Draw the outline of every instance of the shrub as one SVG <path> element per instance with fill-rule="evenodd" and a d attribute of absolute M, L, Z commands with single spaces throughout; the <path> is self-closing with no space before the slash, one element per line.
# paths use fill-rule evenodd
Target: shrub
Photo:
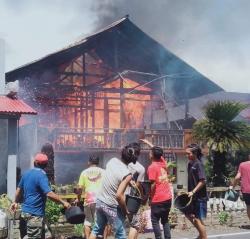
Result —
<path fill-rule="evenodd" d="M 58 222 L 59 218 L 61 214 L 61 210 L 62 210 L 61 206 L 51 200 L 48 199 L 46 203 L 45 211 L 45 215 L 47 220 L 49 224 L 53 224 L 57 222 Z"/>
<path fill-rule="evenodd" d="M 220 212 L 219 211 L 218 218 L 219 222 L 221 225 L 225 225 L 228 221 L 229 217 L 229 213 L 224 211 Z"/>

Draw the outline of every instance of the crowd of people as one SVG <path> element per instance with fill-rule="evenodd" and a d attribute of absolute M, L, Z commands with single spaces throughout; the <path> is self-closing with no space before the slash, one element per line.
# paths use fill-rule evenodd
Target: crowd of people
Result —
<path fill-rule="evenodd" d="M 79 178 L 77 193 L 76 204 L 84 199 L 84 211 L 85 215 L 84 228 L 84 234 L 86 239 L 107 238 L 111 228 L 116 239 L 137 239 L 140 226 L 139 213 L 131 213 L 128 209 L 126 203 L 126 196 L 137 190 L 141 198 L 146 199 L 150 206 L 152 227 L 156 239 L 171 239 L 171 232 L 169 222 L 169 214 L 172 204 L 173 197 L 171 185 L 169 178 L 167 163 L 163 157 L 164 153 L 162 148 L 157 146 L 153 146 L 150 142 L 143 140 L 143 142 L 149 144 L 150 148 L 149 159 L 152 161 L 146 171 L 144 167 L 138 160 L 141 151 L 140 144 L 136 142 L 129 144 L 122 148 L 120 157 L 114 157 L 109 160 L 106 166 L 105 170 L 99 167 L 99 157 L 95 155 L 90 155 L 88 163 L 88 168 L 82 171 Z M 52 191 L 46 171 L 50 159 L 54 158 L 53 149 L 48 145 L 42 148 L 42 152 L 35 155 L 34 160 L 34 167 L 23 174 L 16 191 L 15 201 L 11 206 L 11 210 L 16 211 L 18 203 L 22 202 L 22 217 L 26 225 L 26 238 L 45 238 L 44 231 L 45 205 L 47 197 L 57 203 L 62 204 L 64 208 L 72 207 L 68 202 L 61 199 L 57 194 Z M 207 211 L 207 200 L 206 179 L 204 167 L 201 159 L 202 155 L 201 148 L 196 144 L 191 144 L 186 149 L 186 154 L 188 158 L 187 170 L 188 174 L 187 182 L 188 186 L 188 197 L 192 198 L 191 204 L 185 212 L 185 216 L 187 217 L 197 230 L 199 234 L 198 238 L 203 239 L 207 238 L 206 228 L 204 222 Z M 240 164 L 239 170 L 232 185 L 233 188 L 241 178 L 242 181 L 242 192 L 247 205 L 247 212 L 250 219 L 250 172 L 250 161 Z M 146 178 L 150 186 L 150 193 L 146 196 L 143 187 L 143 183 Z M 129 224 L 129 231 L 126 235 L 125 224 L 126 219 Z M 54 182 L 54 176 L 50 176 L 50 181 Z M 163 234 L 161 229 L 160 224 L 162 224 Z M 84 198 L 80 197 L 84 194 Z"/>

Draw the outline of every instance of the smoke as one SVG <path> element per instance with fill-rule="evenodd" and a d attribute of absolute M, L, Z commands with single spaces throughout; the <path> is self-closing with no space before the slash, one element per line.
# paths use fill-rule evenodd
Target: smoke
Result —
<path fill-rule="evenodd" d="M 93 4 L 93 11 L 95 11 L 98 18 L 96 24 L 98 28 L 105 26 L 127 14 L 129 14 L 132 20 L 136 22 L 142 29 L 159 40 L 167 46 L 172 47 L 174 44 L 177 49 L 179 45 L 190 45 L 192 42 L 192 47 L 197 42 L 204 41 L 204 37 L 209 42 L 223 41 L 226 40 L 225 44 L 230 43 L 236 40 L 237 42 L 245 40 L 246 32 L 247 27 L 250 21 L 248 15 L 250 8 L 250 2 L 246 0 L 241 0 L 237 1 L 231 0 L 220 0 L 222 1 L 212 0 L 209 1 L 205 0 L 174 0 L 130 0 L 126 1 L 118 0 L 96 0 Z"/>
<path fill-rule="evenodd" d="M 2 0 L 0 10 L 0 16 L 7 16 L 0 21 L 8 23 L 8 29 L 12 29 L 6 38 L 10 37 L 7 49 L 10 55 L 14 56 L 6 66 L 10 69 L 9 64 L 18 66 L 30 61 L 31 53 L 27 54 L 32 44 L 36 43 L 36 54 L 33 53 L 33 59 L 37 59 L 39 55 L 42 56 L 66 45 L 79 35 L 88 34 L 95 30 L 99 29 L 128 14 L 131 20 L 143 30 L 175 54 L 186 61 L 200 72 L 227 90 L 250 92 L 250 82 L 247 77 L 250 73 L 250 49 L 249 45 L 250 37 L 249 27 L 250 23 L 249 13 L 250 9 L 250 1 L 246 0 L 176 0 L 78 0 L 71 1 L 61 0 L 45 0 L 41 1 L 23 0 Z M 19 40 L 12 43 L 12 39 L 16 39 L 22 36 Z M 21 64 L 19 59 L 23 53 Z M 8 11 L 13 14 L 6 15 Z M 7 34 L 2 30 L 3 35 Z M 21 27 L 15 29 L 17 25 Z M 1 26 L 3 29 L 6 24 Z"/>
<path fill-rule="evenodd" d="M 250 39 L 250 32 L 247 30 L 250 23 L 249 13 L 250 7 L 250 1 L 244 0 L 240 0 L 236 1 L 232 0 L 209 0 L 174 0 L 129 0 L 125 1 L 121 0 L 96 0 L 93 4 L 93 10 L 97 15 L 96 28 L 98 29 L 107 25 L 127 14 L 130 14 L 130 19 L 134 22 L 144 31 L 162 44 L 168 49 L 174 53 L 221 86 L 228 90 L 237 90 L 237 86 L 231 82 L 237 79 L 247 87 L 243 89 L 238 86 L 241 91 L 250 91 L 250 84 L 246 77 L 250 72 L 249 68 L 250 62 L 248 57 L 250 50 L 248 43 Z"/>

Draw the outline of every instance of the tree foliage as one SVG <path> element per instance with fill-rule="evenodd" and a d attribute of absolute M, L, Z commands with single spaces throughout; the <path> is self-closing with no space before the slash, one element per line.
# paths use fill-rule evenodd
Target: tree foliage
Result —
<path fill-rule="evenodd" d="M 236 118 L 242 110 L 246 109 L 249 106 L 238 102 L 226 101 L 212 101 L 207 104 L 204 108 L 204 119 L 199 120 L 194 124 L 193 129 L 193 134 L 194 138 L 208 145 L 210 149 L 220 152 L 227 152 L 232 150 L 236 150 L 240 148 L 248 147 L 250 144 L 250 127 L 247 123 L 240 121 L 236 120 Z"/>

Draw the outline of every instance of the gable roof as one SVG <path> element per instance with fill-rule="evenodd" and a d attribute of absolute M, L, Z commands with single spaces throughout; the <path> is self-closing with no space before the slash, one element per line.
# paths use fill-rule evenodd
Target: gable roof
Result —
<path fill-rule="evenodd" d="M 165 48 L 160 44 L 145 33 L 138 27 L 127 18 L 129 17 L 125 17 L 93 34 L 73 43 L 62 49 L 37 60 L 6 73 L 6 82 L 17 80 L 17 78 L 24 77 L 33 72 L 38 71 L 42 71 L 47 68 L 52 68 L 65 63 L 80 55 L 85 51 L 94 49 L 96 54 L 106 63 L 118 72 L 122 72 L 126 70 L 132 70 L 151 73 L 159 75 L 166 75 L 167 83 L 166 91 L 168 95 L 178 101 L 179 98 L 191 98 L 206 94 L 223 90 L 223 89 L 197 71 L 185 62 Z"/>

